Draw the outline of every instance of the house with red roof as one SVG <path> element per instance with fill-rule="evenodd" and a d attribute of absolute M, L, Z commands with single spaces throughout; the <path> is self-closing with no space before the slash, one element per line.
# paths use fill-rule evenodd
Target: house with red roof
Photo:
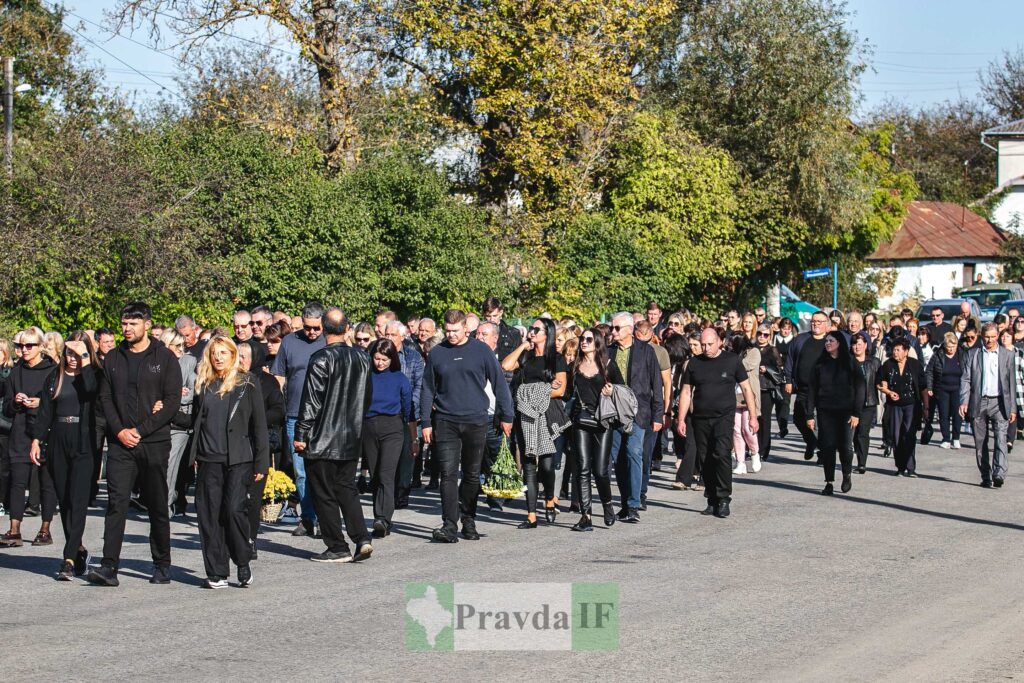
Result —
<path fill-rule="evenodd" d="M 990 221 L 959 204 L 933 201 L 915 201 L 908 206 L 908 214 L 889 242 L 884 242 L 867 258 L 873 270 L 884 271 L 891 276 L 879 290 L 879 305 L 882 310 L 891 309 L 910 297 L 921 300 L 951 298 L 955 290 L 977 282 L 999 282 L 1001 275 L 1001 246 L 1007 240 L 1004 232 Z"/>

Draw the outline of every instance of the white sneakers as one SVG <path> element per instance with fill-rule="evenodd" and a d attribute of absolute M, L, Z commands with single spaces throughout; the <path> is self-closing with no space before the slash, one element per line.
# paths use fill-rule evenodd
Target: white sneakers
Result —
<path fill-rule="evenodd" d="M 950 442 L 944 441 L 940 443 L 940 448 L 945 449 L 950 449 L 951 445 Z"/>
<path fill-rule="evenodd" d="M 952 443 L 952 448 L 955 449 L 960 449 L 961 445 L 959 440 L 953 440 Z"/>
<path fill-rule="evenodd" d="M 761 460 L 759 454 L 755 453 L 751 455 L 751 471 L 754 473 L 758 473 L 762 469 L 762 465 Z"/>
<path fill-rule="evenodd" d="M 745 463 L 745 458 L 741 455 L 736 455 L 734 452 L 733 457 L 734 461 L 736 464 L 732 472 L 735 475 L 743 474 L 747 474 L 747 471 Z"/>

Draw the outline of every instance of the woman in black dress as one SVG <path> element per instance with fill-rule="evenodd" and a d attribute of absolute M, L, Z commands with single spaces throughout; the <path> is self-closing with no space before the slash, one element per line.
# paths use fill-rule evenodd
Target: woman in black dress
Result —
<path fill-rule="evenodd" d="M 92 452 L 95 427 L 95 401 L 98 389 L 98 382 L 93 363 L 95 356 L 91 338 L 79 330 L 71 334 L 64 346 L 59 371 L 50 374 L 44 389 L 33 430 L 33 440 L 30 447 L 30 459 L 34 465 L 44 465 L 55 485 L 65 541 L 61 563 L 57 573 L 57 580 L 69 581 L 86 573 L 89 555 L 82 542 L 86 520 L 93 465 Z"/>
<path fill-rule="evenodd" d="M 21 356 L 4 385 L 3 408 L 5 415 L 13 420 L 8 447 L 10 466 L 9 488 L 10 502 L 10 528 L 0 539 L 0 547 L 19 547 L 23 545 L 21 526 L 25 510 L 25 494 L 29 487 L 33 469 L 37 470 L 40 484 L 42 523 L 32 545 L 49 545 L 53 543 L 49 529 L 57 504 L 55 487 L 48 471 L 32 463 L 30 456 L 32 431 L 44 389 L 51 375 L 57 371 L 57 365 L 42 353 L 43 332 L 35 327 L 20 331 L 15 341 L 15 350 Z"/>

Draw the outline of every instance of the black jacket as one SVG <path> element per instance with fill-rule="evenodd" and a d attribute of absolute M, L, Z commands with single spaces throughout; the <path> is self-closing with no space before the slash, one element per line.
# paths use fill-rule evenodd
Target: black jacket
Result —
<path fill-rule="evenodd" d="M 138 405 L 134 408 L 141 421 L 135 426 L 143 441 L 150 442 L 166 441 L 170 439 L 170 423 L 180 408 L 182 381 L 180 366 L 177 357 L 158 340 L 150 339 L 150 344 L 142 354 L 138 383 Z M 106 356 L 100 382 L 99 400 L 105 416 L 109 435 L 113 442 L 121 430 L 132 426 L 127 423 L 128 360 L 126 354 L 130 353 L 127 342 L 122 342 Z M 152 409 L 158 400 L 164 403 L 160 411 L 153 413 Z"/>
<path fill-rule="evenodd" d="M 830 356 L 824 355 L 816 364 L 812 371 L 805 402 L 805 410 L 809 420 L 814 417 L 816 411 L 826 411 L 851 415 L 858 414 L 864 405 L 866 388 L 863 375 L 856 366 L 855 361 L 851 358 L 848 363 L 843 359 L 834 359 Z"/>
<path fill-rule="evenodd" d="M 761 357 L 760 365 L 766 368 L 765 373 L 761 374 L 759 379 L 760 390 L 762 394 L 771 392 L 777 388 L 782 390 L 785 383 L 782 358 L 777 349 L 772 344 L 754 347 L 760 351 Z"/>
<path fill-rule="evenodd" d="M 83 368 L 75 378 L 64 377 L 65 382 L 71 381 L 77 393 L 80 405 L 79 418 L 79 444 L 81 452 L 92 453 L 94 445 L 95 421 L 95 404 L 98 393 L 97 371 L 91 363 Z M 59 370 L 48 377 L 43 391 L 32 432 L 32 436 L 44 445 L 54 424 L 55 412 L 55 393 Z"/>
<path fill-rule="evenodd" d="M 20 463 L 27 462 L 33 429 L 39 408 L 29 409 L 20 404 L 15 404 L 14 397 L 19 393 L 24 393 L 31 398 L 39 397 L 41 399 L 50 376 L 58 371 L 57 365 L 45 355 L 35 367 L 29 367 L 22 362 L 16 363 L 4 384 L 2 401 L 4 414 L 11 419 L 12 424 L 8 446 L 8 454 L 12 462 Z"/>
<path fill-rule="evenodd" d="M 879 397 L 877 388 L 878 382 L 877 375 L 881 366 L 881 362 L 876 356 L 867 356 L 862 364 L 854 358 L 853 364 L 861 373 L 864 378 L 865 386 L 865 393 L 864 402 L 861 408 L 876 407 L 879 403 Z"/>
<path fill-rule="evenodd" d="M 364 415 L 371 402 L 372 396 L 370 357 L 365 351 L 334 342 L 314 353 L 310 359 L 301 398 L 293 440 L 307 444 L 301 455 L 304 459 L 355 460 L 361 457 L 361 433 Z"/>
<path fill-rule="evenodd" d="M 258 379 L 264 403 L 267 425 L 269 429 L 279 428 L 284 424 L 285 416 L 285 405 L 282 391 L 276 378 L 266 372 L 256 371 L 251 374 Z"/>
<path fill-rule="evenodd" d="M 925 388 L 933 391 L 941 385 L 943 375 L 946 356 L 944 348 L 940 347 L 935 350 L 926 368 L 925 377 Z M 958 347 L 956 354 L 962 370 L 965 366 L 966 362 L 966 352 L 963 348 Z"/>
<path fill-rule="evenodd" d="M 502 321 L 499 325 L 497 350 L 496 350 L 499 363 L 504 360 L 506 356 L 522 344 L 522 338 L 519 331 Z"/>
<path fill-rule="evenodd" d="M 254 462 L 254 473 L 266 472 L 269 467 L 269 450 L 266 414 L 259 384 L 251 374 L 247 373 L 240 377 L 239 383 L 231 390 L 229 397 L 228 443 L 228 466 L 250 462 Z M 189 446 L 189 461 L 190 465 L 195 463 L 198 453 L 199 436 L 202 429 L 202 405 L 210 386 L 206 385 L 195 395 L 193 407 L 194 424 Z"/>
<path fill-rule="evenodd" d="M 653 348 L 646 342 L 635 340 L 631 346 L 627 372 L 626 383 L 635 394 L 638 404 L 635 422 L 641 429 L 651 429 L 654 421 L 663 422 L 665 411 L 662 379 L 660 366 Z M 610 365 L 615 365 L 620 346 L 616 344 L 609 350 Z"/>

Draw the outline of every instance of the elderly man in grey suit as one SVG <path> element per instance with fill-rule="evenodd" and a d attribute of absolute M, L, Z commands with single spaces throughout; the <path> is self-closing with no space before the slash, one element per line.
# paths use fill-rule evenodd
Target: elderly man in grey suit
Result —
<path fill-rule="evenodd" d="M 995 323 L 986 323 L 982 329 L 982 345 L 970 350 L 966 357 L 961 378 L 960 405 L 960 416 L 972 415 L 977 463 L 981 474 L 983 488 L 1002 487 L 1007 471 L 1007 438 L 1008 426 L 1017 420 L 1017 379 L 1015 355 L 1013 350 L 1002 347 L 998 344 L 998 331 Z M 991 429 L 994 439 L 994 450 L 990 463 L 990 451 L 988 445 L 988 434 Z"/>

